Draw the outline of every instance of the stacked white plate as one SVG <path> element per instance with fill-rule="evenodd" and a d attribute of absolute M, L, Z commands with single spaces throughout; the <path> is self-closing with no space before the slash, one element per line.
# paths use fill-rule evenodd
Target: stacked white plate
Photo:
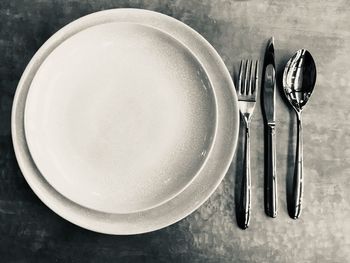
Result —
<path fill-rule="evenodd" d="M 30 186 L 43 202 L 59 215 L 80 226 L 95 231 L 112 234 L 133 234 L 151 231 L 167 226 L 183 218 L 195 210 L 209 197 L 219 184 L 227 171 L 235 149 L 238 133 L 238 113 L 237 100 L 231 78 L 221 58 L 209 43 L 191 28 L 173 18 L 155 12 L 137 9 L 114 9 L 95 13 L 76 20 L 63 28 L 50 38 L 33 57 L 22 76 L 15 95 L 12 116 L 12 130 L 14 146 L 19 165 Z"/>

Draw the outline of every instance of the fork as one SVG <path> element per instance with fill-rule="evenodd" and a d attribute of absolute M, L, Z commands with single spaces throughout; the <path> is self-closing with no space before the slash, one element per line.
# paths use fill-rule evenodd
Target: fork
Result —
<path fill-rule="evenodd" d="M 257 59 L 253 66 L 253 61 L 246 60 L 245 63 L 242 59 L 240 66 L 238 81 L 237 96 L 238 94 L 238 101 L 240 112 L 245 124 L 244 157 L 244 168 L 242 178 L 241 193 L 238 207 L 237 222 L 239 227 L 243 229 L 248 228 L 251 214 L 251 181 L 250 158 L 250 125 L 252 114 L 254 110 L 257 98 L 259 62 Z"/>

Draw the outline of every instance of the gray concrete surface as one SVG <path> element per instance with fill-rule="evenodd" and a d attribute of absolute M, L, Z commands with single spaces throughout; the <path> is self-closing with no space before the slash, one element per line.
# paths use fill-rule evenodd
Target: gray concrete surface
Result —
<path fill-rule="evenodd" d="M 350 262 L 350 103 L 350 7 L 347 0 L 324 1 L 308 0 L 285 1 L 269 0 L 232 1 L 228 0 L 190 0 L 164 1 L 158 0 L 80 1 L 76 0 L 62 1 L 37 0 L 18 1 L 2 0 L 0 7 L 0 262 L 266 262 L 320 262 L 339 263 Z M 293 220 L 288 217 L 286 205 L 286 177 L 293 169 L 296 118 L 278 92 L 277 101 L 277 165 L 279 193 L 279 213 L 276 219 L 265 217 L 263 205 L 263 128 L 261 109 L 258 104 L 252 123 L 252 180 L 253 190 L 251 227 L 243 232 L 236 225 L 234 203 L 235 178 L 239 177 L 240 163 L 239 151 L 225 179 L 210 199 L 198 210 L 177 224 L 155 232 L 136 236 L 111 236 L 94 233 L 72 225 L 49 210 L 35 195 L 25 181 L 17 165 L 11 144 L 10 122 L 11 106 L 17 83 L 27 63 L 44 41 L 63 26 L 83 15 L 99 10 L 120 7 L 133 7 L 155 10 L 177 18 L 201 33 L 217 50 L 234 76 L 237 74 L 240 58 L 261 58 L 268 38 L 274 35 L 279 80 L 286 61 L 298 48 L 307 48 L 314 56 L 318 71 L 316 89 L 304 113 L 304 133 L 305 183 L 304 210 L 300 220 Z"/>

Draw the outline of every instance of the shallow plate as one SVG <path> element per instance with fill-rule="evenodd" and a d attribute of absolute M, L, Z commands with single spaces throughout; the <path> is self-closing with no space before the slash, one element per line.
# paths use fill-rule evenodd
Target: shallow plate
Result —
<path fill-rule="evenodd" d="M 37 72 L 31 84 L 26 102 L 25 117 L 25 133 L 30 152 L 40 172 L 55 189 L 68 198 L 83 206 L 103 212 L 116 213 L 130 213 L 145 210 L 158 205 L 172 198 L 186 187 L 200 171 L 211 148 L 216 128 L 216 106 L 214 94 L 205 71 L 192 53 L 178 41 L 169 35 L 153 27 L 132 23 L 108 23 L 88 28 L 72 36 L 57 47 L 44 61 Z"/>
<path fill-rule="evenodd" d="M 18 86 L 13 104 L 12 121 L 12 131 L 14 146 L 19 165 L 28 183 L 43 202 L 64 218 L 83 227 L 100 232 L 114 234 L 132 234 L 152 231 L 176 222 L 196 209 L 207 199 L 220 183 L 228 168 L 235 148 L 238 134 L 238 115 L 237 100 L 229 73 L 218 54 L 200 35 L 182 23 L 170 17 L 149 11 L 130 9 L 117 9 L 95 13 L 77 20 L 60 30 L 43 45 L 28 65 Z M 62 58 L 59 51 L 66 46 L 74 46 L 74 40 L 80 41 L 91 33 L 105 32 L 92 41 L 97 45 L 104 44 L 104 48 L 112 50 L 109 57 L 105 51 L 95 60 L 106 65 L 121 65 L 113 57 L 113 52 L 120 50 L 118 35 L 123 33 L 128 36 L 145 32 L 136 46 L 136 51 L 146 44 L 153 60 L 159 55 L 160 61 L 152 60 L 160 72 L 171 73 L 177 77 L 147 74 L 151 71 L 141 63 L 135 67 L 149 71 L 140 75 L 151 79 L 142 79 L 142 83 L 137 82 L 138 70 L 131 72 L 121 70 L 124 74 L 117 79 L 109 69 L 100 69 L 94 65 L 81 64 L 82 54 L 88 54 L 89 64 L 95 53 L 86 50 L 96 50 L 93 45 L 86 44 L 76 53 L 78 58 Z M 159 159 L 150 164 L 150 176 L 158 183 L 177 174 L 176 182 L 171 182 L 170 188 L 166 185 L 152 187 L 143 182 L 138 184 L 136 171 L 141 171 L 154 153 L 150 151 L 150 156 L 130 156 L 118 164 L 133 178 L 132 182 L 119 173 L 112 157 L 125 158 L 114 149 L 121 146 L 130 155 L 138 153 L 135 141 L 131 149 L 120 139 L 141 141 L 143 155 L 149 139 L 153 141 L 158 153 L 164 153 L 168 158 L 163 159 L 172 174 L 156 172 Z M 134 190 L 138 197 L 132 208 L 117 200 L 111 205 L 104 206 L 101 200 L 111 200 L 118 194 L 113 193 L 114 188 L 122 190 L 115 177 L 121 178 L 128 188 L 148 191 L 146 203 L 138 200 L 144 194 Z M 69 76 L 69 69 L 75 62 L 79 64 L 78 68 L 83 77 Z M 163 198 L 159 201 L 148 196 L 156 188 L 164 190 Z M 169 60 L 161 51 L 157 52 L 147 41 L 161 46 L 169 52 Z M 85 196 L 80 200 L 67 185 L 75 185 L 77 191 L 83 191 Z M 82 168 L 91 157 L 91 163 L 98 161 L 100 167 Z M 103 196 L 95 199 L 93 189 L 107 190 L 108 194 L 98 193 Z M 98 85 L 90 75 L 95 74 L 102 83 Z M 97 180 L 98 168 L 109 174 L 103 174 Z M 55 77 L 44 76 L 55 68 Z M 150 129 L 150 135 L 137 131 L 138 126 L 143 131 Z M 113 185 L 109 190 L 105 178 L 110 179 Z M 60 64 L 64 77 L 56 73 Z M 88 171 L 83 174 L 74 174 L 76 166 L 79 171 Z M 136 57 L 131 57 L 131 67 L 135 66 Z M 165 86 L 153 82 L 158 79 L 164 81 Z M 156 116 L 154 126 L 150 124 L 151 116 Z M 120 128 L 114 123 L 129 122 Z M 130 168 L 131 159 L 136 160 L 134 168 Z M 126 82 L 131 82 L 132 89 L 126 89 Z M 140 50 L 138 57 L 149 56 Z M 133 107 L 126 103 L 129 94 Z M 175 173 L 176 167 L 187 174 Z M 44 160 L 55 167 L 45 167 Z M 177 59 L 182 69 L 172 62 Z M 126 193 L 129 202 L 134 198 Z M 107 138 L 105 142 L 100 138 L 102 134 Z M 108 46 L 106 39 L 111 40 L 112 45 Z M 132 116 L 136 119 L 128 120 L 127 116 Z M 37 139 L 38 134 L 46 138 Z M 98 121 L 95 126 L 90 120 Z M 176 132 L 172 133 L 169 128 L 174 128 Z M 181 160 L 185 166 L 178 166 Z M 114 101 L 124 105 L 114 105 Z M 112 28 L 117 34 L 110 33 Z M 158 113 L 160 107 L 164 113 Z M 192 160 L 185 160 L 184 155 Z M 96 180 L 96 187 L 91 184 Z M 44 89 L 42 83 L 48 84 Z M 168 98 L 170 92 L 174 97 Z M 147 35 L 153 36 L 147 40 Z M 72 79 L 78 82 L 72 84 Z M 71 173 L 67 179 L 67 172 Z M 186 84 L 187 88 L 180 85 Z"/>

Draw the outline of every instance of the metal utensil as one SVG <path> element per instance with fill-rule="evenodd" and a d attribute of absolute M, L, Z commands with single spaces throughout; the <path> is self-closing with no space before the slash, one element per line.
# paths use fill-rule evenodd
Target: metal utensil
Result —
<path fill-rule="evenodd" d="M 238 226 L 245 230 L 249 225 L 251 209 L 251 182 L 250 159 L 250 123 L 253 111 L 255 107 L 257 97 L 258 79 L 258 61 L 254 62 L 255 66 L 254 68 L 253 61 L 246 60 L 248 61 L 241 61 L 239 75 L 237 92 L 238 96 L 238 101 L 240 112 L 245 124 L 245 135 L 244 150 L 245 154 L 244 161 L 244 167 L 242 179 L 241 195 L 237 217 Z"/>
<path fill-rule="evenodd" d="M 263 97 L 263 108 L 265 125 L 267 128 L 267 147 L 266 151 L 267 155 L 265 173 L 265 211 L 267 215 L 274 218 L 277 214 L 277 188 L 276 165 L 276 142 L 275 119 L 276 86 L 275 58 L 274 53 L 274 40 L 272 37 L 268 42 L 265 55 L 263 76 L 264 76 L 262 93 Z"/>
<path fill-rule="evenodd" d="M 288 202 L 288 209 L 290 217 L 294 219 L 299 218 L 302 210 L 303 184 L 303 149 L 302 126 L 302 112 L 304 107 L 308 101 L 314 89 L 316 78 L 316 65 L 310 53 L 305 48 L 297 51 L 295 55 L 289 60 L 285 68 L 283 76 L 283 86 L 285 95 L 297 114 L 297 142 L 295 166 L 293 182 L 290 196 Z"/>

